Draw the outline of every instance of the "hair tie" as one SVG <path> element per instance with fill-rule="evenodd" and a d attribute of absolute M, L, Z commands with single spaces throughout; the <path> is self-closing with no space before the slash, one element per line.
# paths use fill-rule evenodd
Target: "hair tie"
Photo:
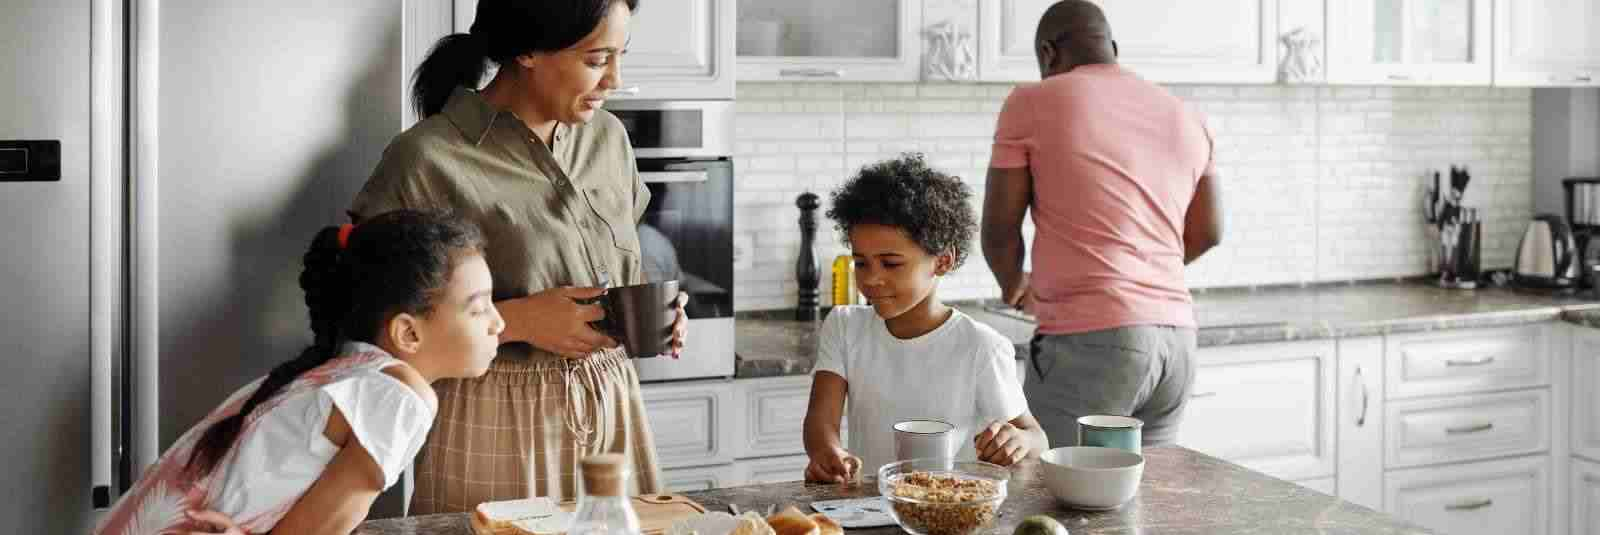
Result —
<path fill-rule="evenodd" d="M 339 228 L 338 235 L 338 244 L 340 249 L 345 249 L 348 245 L 349 236 L 353 231 L 356 225 L 350 224 L 344 224 Z"/>

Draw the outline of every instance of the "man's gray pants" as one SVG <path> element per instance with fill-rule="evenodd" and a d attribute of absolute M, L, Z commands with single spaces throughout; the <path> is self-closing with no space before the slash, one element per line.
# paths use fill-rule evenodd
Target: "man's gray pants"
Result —
<path fill-rule="evenodd" d="M 1052 447 L 1077 445 L 1077 417 L 1089 415 L 1110 415 L 1131 416 L 1143 421 L 1142 437 L 1144 446 L 1170 444 L 1176 441 L 1178 430 L 1194 379 L 1196 329 L 1154 325 L 1122 327 L 1098 331 L 1061 335 L 1037 335 L 1032 339 L 1024 390 L 1030 410 L 1040 423 Z"/>

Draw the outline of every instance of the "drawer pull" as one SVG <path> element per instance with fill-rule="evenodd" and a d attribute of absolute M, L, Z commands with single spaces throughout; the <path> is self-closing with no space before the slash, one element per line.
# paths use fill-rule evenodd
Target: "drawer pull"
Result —
<path fill-rule="evenodd" d="M 799 68 L 792 69 L 781 69 L 779 73 L 781 77 L 829 78 L 842 78 L 845 74 L 843 70 L 839 69 Z"/>
<path fill-rule="evenodd" d="M 1215 397 L 1218 393 L 1214 391 L 1208 391 L 1206 392 L 1201 392 L 1190 394 L 1190 399 L 1197 399 Z"/>
<path fill-rule="evenodd" d="M 1450 427 L 1445 429 L 1446 434 L 1463 434 L 1476 433 L 1491 430 L 1494 426 L 1492 422 L 1489 422 L 1467 427 Z"/>
<path fill-rule="evenodd" d="M 1451 367 L 1459 367 L 1480 366 L 1492 363 L 1496 360 L 1495 357 L 1489 356 L 1475 359 L 1465 360 L 1451 359 L 1445 361 L 1445 365 Z"/>
<path fill-rule="evenodd" d="M 1480 509 L 1486 507 L 1493 506 L 1493 499 L 1484 498 L 1468 502 L 1462 502 L 1446 505 L 1444 509 L 1451 511 L 1463 511 Z"/>

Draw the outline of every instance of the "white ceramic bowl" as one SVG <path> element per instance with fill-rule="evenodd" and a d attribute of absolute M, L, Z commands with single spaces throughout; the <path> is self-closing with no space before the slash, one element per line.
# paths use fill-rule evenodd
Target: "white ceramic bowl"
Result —
<path fill-rule="evenodd" d="M 1063 447 L 1049 450 L 1040 457 L 1045 470 L 1045 482 L 1054 497 L 1064 505 L 1081 510 L 1108 510 L 1120 507 L 1137 493 L 1144 467 L 1144 459 L 1141 455 L 1119 449 L 1098 447 Z"/>

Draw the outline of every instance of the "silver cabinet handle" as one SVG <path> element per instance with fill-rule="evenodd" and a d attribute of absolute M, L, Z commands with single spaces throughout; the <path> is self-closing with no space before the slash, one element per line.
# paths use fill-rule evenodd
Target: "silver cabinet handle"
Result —
<path fill-rule="evenodd" d="M 1490 430 L 1494 428 L 1494 424 L 1490 422 L 1489 422 L 1466 427 L 1449 427 L 1444 430 L 1448 434 L 1463 434 L 1476 433 Z"/>
<path fill-rule="evenodd" d="M 611 93 L 619 94 L 632 95 L 637 95 L 641 93 L 641 86 L 630 86 L 628 87 L 618 88 L 611 91 Z"/>
<path fill-rule="evenodd" d="M 1200 392 L 1191 394 L 1188 396 L 1192 399 L 1197 399 L 1215 397 L 1218 393 L 1214 391 L 1208 391 L 1206 392 Z"/>
<path fill-rule="evenodd" d="M 1354 376 L 1356 382 L 1360 385 L 1361 397 L 1361 410 L 1355 422 L 1356 426 L 1360 427 L 1364 426 L 1367 416 L 1369 401 L 1369 392 L 1368 387 L 1364 380 L 1364 373 L 1362 367 L 1358 365 L 1355 370 Z"/>
<path fill-rule="evenodd" d="M 1413 77 L 1408 75 L 1393 74 L 1389 74 L 1386 78 L 1392 81 L 1409 81 L 1413 80 Z"/>
<path fill-rule="evenodd" d="M 1475 359 L 1465 360 L 1451 359 L 1445 361 L 1445 365 L 1451 367 L 1462 367 L 1486 365 L 1495 362 L 1495 357 L 1490 356 Z"/>
<path fill-rule="evenodd" d="M 1475 500 L 1455 503 L 1446 505 L 1445 509 L 1451 511 L 1455 511 L 1474 510 L 1490 506 L 1494 503 L 1492 499 L 1484 498 Z"/>
<path fill-rule="evenodd" d="M 1585 74 L 1581 74 L 1574 77 L 1573 81 L 1579 82 L 1583 82 L 1587 83 L 1592 81 L 1592 76 Z"/>
<path fill-rule="evenodd" d="M 801 68 L 793 69 L 781 69 L 779 72 L 780 76 L 787 77 L 826 78 L 842 78 L 845 74 L 843 70 L 837 69 Z"/>

